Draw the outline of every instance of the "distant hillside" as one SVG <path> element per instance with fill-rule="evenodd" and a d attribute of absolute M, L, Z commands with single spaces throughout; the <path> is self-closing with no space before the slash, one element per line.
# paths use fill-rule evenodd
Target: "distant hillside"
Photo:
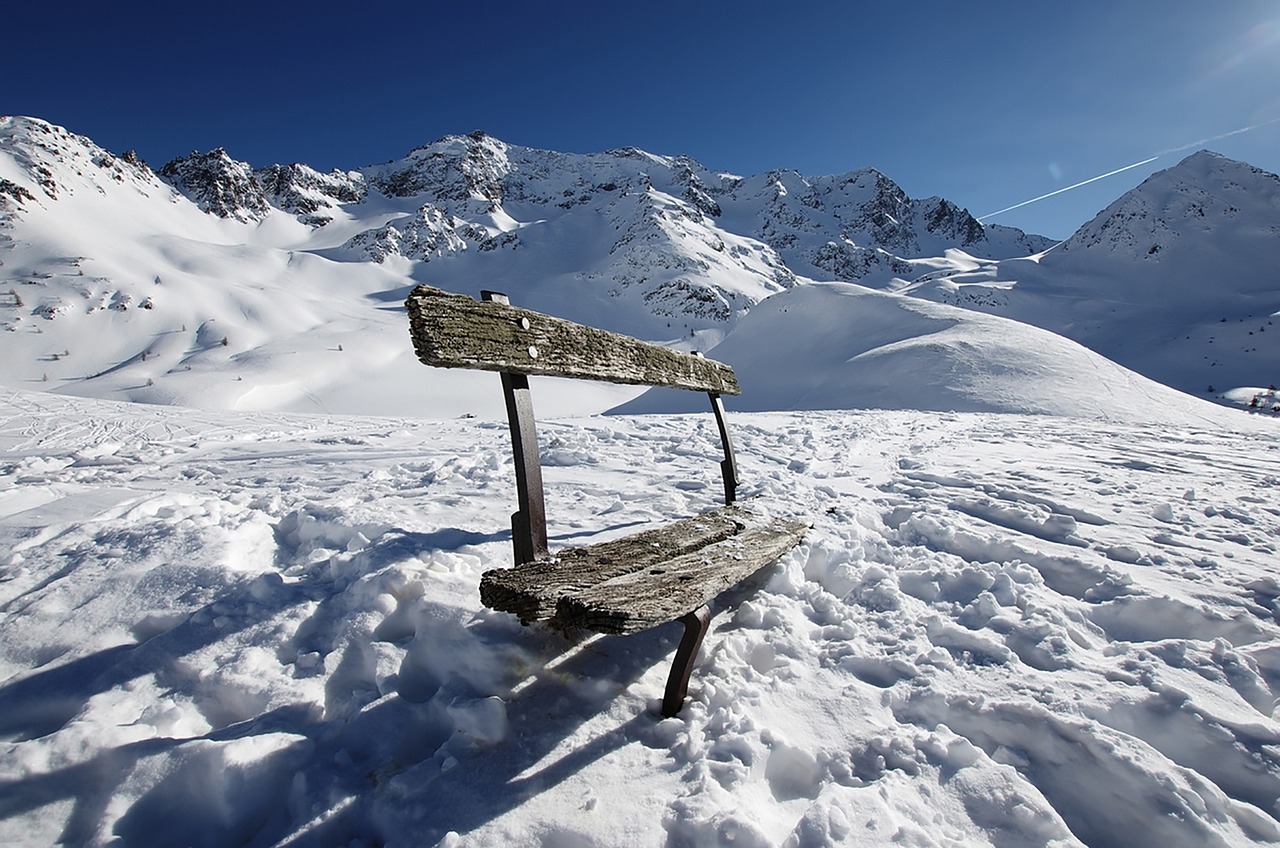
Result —
<path fill-rule="evenodd" d="M 866 408 L 977 412 L 1017 412 L 1138 422 L 1166 419 L 1217 421 L 1237 415 L 1142 377 L 1061 336 L 1011 320 L 848 284 L 814 283 L 782 293 L 757 306 L 710 356 L 735 366 L 744 395 L 725 399 L 726 408 L 747 411 Z M 706 398 L 689 392 L 656 389 L 615 410 L 622 413 L 695 411 L 707 406 Z"/>
<path fill-rule="evenodd" d="M 1011 317 L 1059 333 L 1151 378 L 1193 394 L 1214 396 L 1235 387 L 1265 387 L 1280 380 L 1280 271 L 1280 177 L 1204 150 L 1153 176 L 1109 206 L 1067 240 L 1041 257 L 990 262 L 970 262 L 920 278 L 900 290 L 939 301 Z"/>

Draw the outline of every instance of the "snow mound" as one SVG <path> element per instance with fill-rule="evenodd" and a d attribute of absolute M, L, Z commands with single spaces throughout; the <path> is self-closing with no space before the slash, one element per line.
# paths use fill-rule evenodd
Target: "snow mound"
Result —
<path fill-rule="evenodd" d="M 1058 335 L 1007 319 L 848 284 L 814 283 L 772 297 L 757 306 L 724 342 L 707 354 L 733 366 L 743 387 L 743 395 L 725 399 L 731 409 L 757 411 L 804 409 L 871 408 L 1035 413 L 1129 421 L 1214 420 L 1223 414 L 1218 408 L 1147 380 Z M 614 410 L 623 413 L 694 411 L 706 400 L 680 392 L 656 389 Z"/>

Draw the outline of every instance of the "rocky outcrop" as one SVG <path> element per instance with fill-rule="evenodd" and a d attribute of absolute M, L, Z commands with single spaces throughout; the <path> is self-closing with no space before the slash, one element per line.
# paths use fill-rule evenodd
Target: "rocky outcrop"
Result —
<path fill-rule="evenodd" d="M 478 246 L 489 239 L 488 231 L 473 223 L 455 218 L 439 208 L 429 204 L 423 206 L 412 216 L 357 235 L 343 245 L 346 249 L 359 251 L 371 261 L 382 263 L 390 256 L 399 256 L 422 261 L 463 252 L 473 245 Z"/>
<path fill-rule="evenodd" d="M 258 170 L 254 174 L 271 204 L 296 216 L 301 222 L 321 227 L 333 220 L 330 211 L 340 204 L 353 204 L 362 202 L 368 194 L 366 179 L 359 171 L 340 171 L 336 169 L 324 175 L 304 164 L 295 163 L 287 165 L 274 165 Z"/>
<path fill-rule="evenodd" d="M 233 159 L 220 147 L 206 153 L 193 152 L 187 156 L 174 159 L 165 165 L 158 173 L 204 210 L 219 217 L 248 222 L 260 221 L 266 218 L 271 208 L 261 184 L 248 164 Z"/>

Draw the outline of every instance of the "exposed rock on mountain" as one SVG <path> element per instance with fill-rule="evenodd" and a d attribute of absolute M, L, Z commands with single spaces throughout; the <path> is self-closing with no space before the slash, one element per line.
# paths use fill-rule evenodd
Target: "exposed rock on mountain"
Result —
<path fill-rule="evenodd" d="M 31 192 L 21 186 L 6 179 L 0 179 L 0 204 L 6 204 L 12 201 L 16 201 L 19 205 L 29 200 L 34 201 L 35 197 Z"/>
<path fill-rule="evenodd" d="M 232 218 L 245 222 L 261 221 L 267 216 L 271 207 L 262 187 L 249 164 L 232 159 L 222 147 L 206 153 L 193 152 L 189 155 L 172 160 L 161 169 L 160 175 L 176 186 L 203 210 L 222 218 Z"/>
<path fill-rule="evenodd" d="M 306 165 L 296 163 L 287 165 L 275 165 L 255 171 L 255 175 L 268 200 L 276 207 L 296 215 L 301 222 L 320 227 L 332 221 L 332 215 L 326 212 L 341 204 L 357 204 L 364 200 L 368 191 L 364 175 L 358 171 L 343 172 L 336 169 L 327 174 L 322 174 Z"/>
<path fill-rule="evenodd" d="M 350 250 L 358 250 L 374 262 L 381 263 L 390 256 L 400 256 L 423 261 L 464 251 L 472 244 L 479 244 L 490 239 L 486 228 L 452 217 L 434 205 L 425 204 L 409 217 L 373 230 L 364 231 L 350 239 L 344 247 Z"/>
<path fill-rule="evenodd" d="M 910 275 L 914 269 L 911 264 L 881 248 L 867 248 L 859 246 L 847 238 L 843 238 L 838 242 L 829 242 L 809 253 L 809 264 L 823 272 L 831 279 L 843 281 L 863 280 L 872 277 L 881 278 L 894 275 Z"/>
<path fill-rule="evenodd" d="M 439 201 L 462 201 L 474 199 L 500 204 L 503 199 L 502 181 L 511 170 L 506 156 L 507 146 L 480 131 L 465 137 L 450 137 L 414 150 L 405 159 L 390 164 L 373 175 L 372 182 L 383 193 L 391 197 L 405 197 L 426 194 Z"/>

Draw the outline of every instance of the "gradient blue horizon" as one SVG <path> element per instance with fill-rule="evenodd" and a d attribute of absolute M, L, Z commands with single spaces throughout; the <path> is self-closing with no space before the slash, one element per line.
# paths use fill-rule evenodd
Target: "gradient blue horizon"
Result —
<path fill-rule="evenodd" d="M 304 162 L 320 169 L 359 167 L 392 159 L 444 135 L 479 129 L 513 144 L 575 153 L 633 145 L 658 154 L 689 154 L 711 169 L 747 174 L 785 167 L 813 176 L 876 167 L 917 198 L 939 194 L 980 217 L 1155 156 L 1152 162 L 986 219 L 1062 239 L 1153 171 L 1169 167 L 1191 152 L 1163 153 L 1197 141 L 1280 118 L 1280 8 L 1262 0 L 1216 4 L 1186 0 L 1084 1 L 1066 6 L 996 0 L 980 3 L 715 2 L 626 4 L 591 2 L 459 4 L 432 2 L 226 2 L 213 6 L 143 2 L 108 5 L 74 0 L 60 4 L 17 4 L 5 10 L 6 26 L 32 50 L 13 54 L 0 113 L 32 115 L 69 128 L 116 152 L 134 148 L 156 168 L 184 153 L 218 147 L 249 163 Z M 1270 123 L 1204 146 L 1270 171 L 1280 170 L 1280 124 Z"/>

